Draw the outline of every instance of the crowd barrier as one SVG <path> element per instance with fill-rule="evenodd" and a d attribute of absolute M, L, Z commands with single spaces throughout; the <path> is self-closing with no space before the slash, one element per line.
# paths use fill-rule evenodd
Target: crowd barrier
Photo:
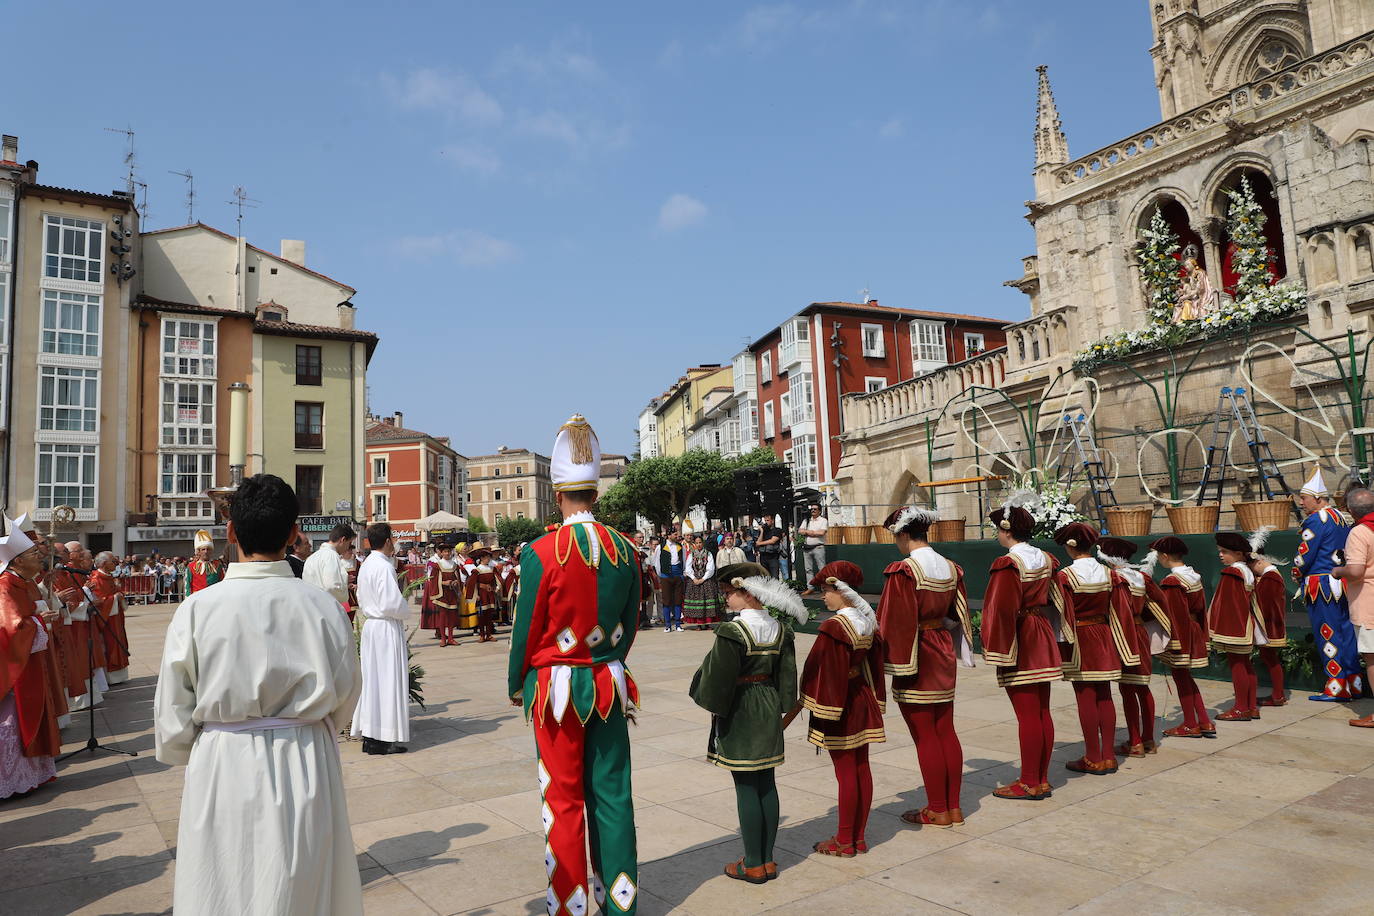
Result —
<path fill-rule="evenodd" d="M 151 603 L 157 596 L 157 588 L 158 576 L 149 574 L 138 574 L 122 577 L 118 580 L 122 588 L 126 601 L 137 603 Z"/>

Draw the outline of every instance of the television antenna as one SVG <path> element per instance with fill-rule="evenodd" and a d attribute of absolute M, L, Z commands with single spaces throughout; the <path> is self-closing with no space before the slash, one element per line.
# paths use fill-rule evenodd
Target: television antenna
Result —
<path fill-rule="evenodd" d="M 142 202 L 136 206 L 140 216 L 140 224 L 146 224 L 148 216 L 148 185 L 146 182 L 135 180 L 135 184 L 142 192 Z"/>
<path fill-rule="evenodd" d="M 136 170 L 135 133 L 130 125 L 125 128 L 103 128 L 106 132 L 125 134 L 127 146 L 123 161 L 126 168 L 126 190 L 131 195 L 135 194 L 136 180 L 135 174 Z"/>
<path fill-rule="evenodd" d="M 255 208 L 261 202 L 249 197 L 246 190 L 243 186 L 236 186 L 232 193 L 234 200 L 227 203 L 237 206 L 237 237 L 243 237 L 242 228 L 243 212 L 245 208 Z"/>
<path fill-rule="evenodd" d="M 169 173 L 185 178 L 187 189 L 186 193 L 187 221 L 188 224 L 194 224 L 194 219 L 193 214 L 195 197 L 193 175 L 189 169 L 183 172 L 169 169 Z"/>

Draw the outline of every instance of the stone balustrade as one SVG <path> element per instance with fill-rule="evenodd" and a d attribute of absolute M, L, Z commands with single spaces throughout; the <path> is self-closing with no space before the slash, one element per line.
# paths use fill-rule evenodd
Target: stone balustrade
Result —
<path fill-rule="evenodd" d="M 997 387 L 1005 380 L 1007 369 L 1007 349 L 997 348 L 963 361 L 872 393 L 845 396 L 845 429 L 878 426 L 895 420 L 909 420 L 922 414 L 941 410 L 959 393 L 974 386 Z"/>
<path fill-rule="evenodd" d="M 1365 34 L 1320 56 L 1236 88 L 1227 96 L 1208 103 L 1058 168 L 1053 171 L 1055 187 L 1064 188 L 1086 181 L 1123 164 L 1137 162 L 1219 123 L 1226 123 L 1250 110 L 1269 103 L 1323 81 L 1334 79 L 1349 70 L 1367 65 L 1374 56 L 1374 37 Z"/>
<path fill-rule="evenodd" d="M 1075 337 L 1071 328 L 1071 320 L 1077 309 L 1072 305 L 1033 317 L 1025 321 L 1007 326 L 1006 363 L 1008 373 L 1019 374 L 1034 367 L 1040 367 L 1052 362 L 1072 359 L 1075 348 Z"/>

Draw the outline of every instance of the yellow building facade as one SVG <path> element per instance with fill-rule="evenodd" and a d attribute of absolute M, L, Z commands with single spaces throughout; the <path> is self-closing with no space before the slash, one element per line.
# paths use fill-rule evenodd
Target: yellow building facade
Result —
<path fill-rule="evenodd" d="M 707 364 L 689 368 L 663 396 L 656 410 L 659 450 L 660 456 L 680 456 L 686 451 L 689 431 L 703 413 L 703 403 L 706 393 L 718 386 L 732 386 L 734 373 L 730 366 Z"/>

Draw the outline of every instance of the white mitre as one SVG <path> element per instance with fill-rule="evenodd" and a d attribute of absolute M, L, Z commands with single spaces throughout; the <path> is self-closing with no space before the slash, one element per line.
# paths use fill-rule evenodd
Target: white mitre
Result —
<path fill-rule="evenodd" d="M 36 546 L 34 541 L 30 539 L 23 529 L 28 517 L 26 513 L 17 520 L 12 520 L 3 515 L 7 532 L 0 540 L 0 571 L 6 569 L 11 561 L 19 555 Z"/>
<path fill-rule="evenodd" d="M 1301 494 L 1321 498 L 1326 498 L 1330 495 L 1324 480 L 1320 465 L 1316 466 L 1312 475 L 1300 491 Z"/>
<path fill-rule="evenodd" d="M 584 417 L 575 413 L 559 430 L 552 450 L 550 474 L 553 490 L 561 491 L 597 490 L 599 481 L 601 460 L 601 451 L 598 438 Z"/>

